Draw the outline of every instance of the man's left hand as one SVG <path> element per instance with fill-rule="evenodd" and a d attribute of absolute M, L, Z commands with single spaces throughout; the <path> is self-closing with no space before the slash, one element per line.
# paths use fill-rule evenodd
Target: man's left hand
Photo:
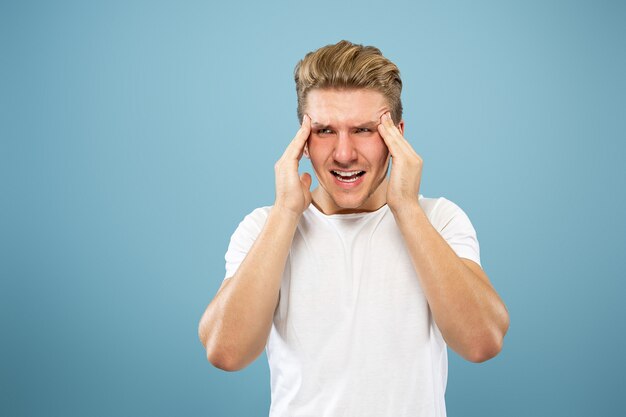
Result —
<path fill-rule="evenodd" d="M 394 124 L 388 111 L 381 116 L 381 122 L 378 126 L 378 130 L 389 150 L 392 160 L 392 166 L 389 185 L 387 191 L 387 203 L 391 210 L 395 212 L 404 207 L 410 206 L 418 203 L 423 161 L 404 137 L 401 131 Z"/>

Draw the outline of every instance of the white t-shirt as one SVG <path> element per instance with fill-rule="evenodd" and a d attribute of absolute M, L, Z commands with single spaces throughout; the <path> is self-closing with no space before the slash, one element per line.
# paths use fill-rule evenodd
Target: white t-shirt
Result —
<path fill-rule="evenodd" d="M 447 379 L 447 349 L 441 334 L 434 321 L 395 218 L 387 205 L 373 212 L 325 215 L 312 204 L 303 214 L 296 230 L 282 279 L 279 301 L 266 347 L 271 377 L 271 396 L 270 417 L 446 417 L 444 396 Z M 420 194 L 419 203 L 434 227 L 459 256 L 480 263 L 476 233 L 467 215 L 454 203 L 444 198 L 425 198 Z M 263 227 L 271 207 L 261 207 L 246 216 L 232 236 L 226 256 L 226 278 L 233 276 Z"/>

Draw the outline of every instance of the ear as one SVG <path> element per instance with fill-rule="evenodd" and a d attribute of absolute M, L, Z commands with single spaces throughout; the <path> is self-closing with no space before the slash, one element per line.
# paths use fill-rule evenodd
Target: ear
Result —
<path fill-rule="evenodd" d="M 305 143 L 304 147 L 303 154 L 307 159 L 310 159 L 310 157 L 308 149 L 308 143 Z"/>
<path fill-rule="evenodd" d="M 399 126 L 397 126 L 402 135 L 404 135 L 404 120 L 401 120 L 398 125 Z"/>

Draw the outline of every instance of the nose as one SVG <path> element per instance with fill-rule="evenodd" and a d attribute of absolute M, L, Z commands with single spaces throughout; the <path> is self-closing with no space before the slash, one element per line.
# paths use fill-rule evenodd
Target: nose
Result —
<path fill-rule="evenodd" d="M 336 145 L 333 153 L 333 157 L 338 164 L 343 165 L 349 167 L 351 163 L 358 159 L 358 156 L 356 148 L 354 145 L 353 139 L 349 133 L 345 132 L 339 132 L 337 139 Z"/>

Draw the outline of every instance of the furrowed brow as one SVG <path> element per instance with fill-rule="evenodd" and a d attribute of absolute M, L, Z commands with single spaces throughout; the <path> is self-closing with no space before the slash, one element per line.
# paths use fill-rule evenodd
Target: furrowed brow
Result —
<path fill-rule="evenodd" d="M 363 128 L 376 129 L 376 128 L 379 123 L 379 121 L 369 121 L 361 124 L 358 124 L 354 127 L 359 128 Z M 320 123 L 316 122 L 312 122 L 311 126 L 317 128 L 321 128 L 323 129 L 328 128 L 332 128 L 332 126 L 330 125 Z"/>
<path fill-rule="evenodd" d="M 378 127 L 376 126 L 380 123 L 377 121 L 369 121 L 371 122 L 367 122 L 360 125 L 357 125 L 357 128 L 367 128 L 375 130 Z"/>

